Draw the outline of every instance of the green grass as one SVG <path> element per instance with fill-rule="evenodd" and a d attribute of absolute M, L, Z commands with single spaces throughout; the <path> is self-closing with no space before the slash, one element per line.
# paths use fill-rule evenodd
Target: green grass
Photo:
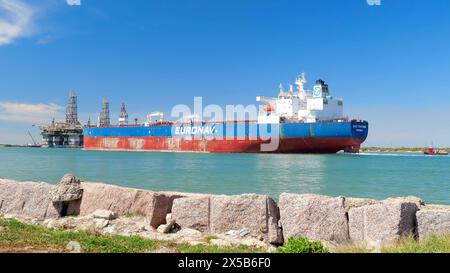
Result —
<path fill-rule="evenodd" d="M 218 239 L 218 237 L 214 235 L 208 235 L 205 237 L 205 241 L 208 243 L 212 242 L 211 241 L 211 240 Z"/>
<path fill-rule="evenodd" d="M 92 232 L 79 232 L 65 231 L 57 229 L 50 229 L 38 226 L 25 224 L 16 220 L 8 219 L 0 219 L 0 252 L 4 251 L 27 252 L 31 250 L 42 250 L 52 252 L 67 252 L 66 247 L 69 242 L 74 241 L 80 243 L 82 252 L 91 253 L 135 253 L 158 252 L 158 249 L 164 248 L 174 252 L 195 253 L 247 253 L 264 252 L 264 249 L 260 249 L 243 246 L 224 248 L 205 244 L 201 245 L 191 246 L 187 244 L 177 244 L 173 242 L 165 242 L 146 239 L 139 237 L 129 237 L 110 235 L 105 235 L 99 236 Z"/>
<path fill-rule="evenodd" d="M 236 247 L 230 247 L 226 248 L 210 245 L 201 245 L 191 246 L 184 244 L 186 245 L 178 245 L 178 249 L 182 251 L 180 252 L 187 253 L 261 253 L 265 251 L 263 249 L 253 248 L 249 247 L 245 245 L 241 245 Z"/>
<path fill-rule="evenodd" d="M 66 252 L 66 247 L 69 242 L 74 241 L 80 243 L 82 252 L 93 253 L 135 253 L 158 252 L 159 249 L 169 250 L 171 252 L 194 253 L 258 253 L 265 252 L 265 249 L 255 248 L 242 245 L 234 247 L 221 247 L 210 245 L 207 242 L 215 238 L 214 236 L 206 237 L 206 242 L 203 244 L 192 246 L 188 244 L 178 244 L 174 242 L 165 242 L 145 239 L 140 237 L 130 237 L 107 235 L 100 236 L 92 232 L 79 232 L 65 231 L 57 229 L 51 229 L 22 223 L 16 220 L 0 218 L 0 252 L 28 252 L 33 251 Z M 434 235 L 422 241 L 417 241 L 412 237 L 406 238 L 396 244 L 382 248 L 380 252 L 387 253 L 450 253 L 450 234 L 444 234 L 440 235 Z M 284 246 L 278 249 L 277 253 L 327 253 L 328 251 L 322 243 L 310 241 L 305 238 L 291 239 Z M 372 252 L 363 245 L 352 244 L 354 245 L 343 245 L 331 251 L 334 253 L 368 253 Z"/>
<path fill-rule="evenodd" d="M 279 253 L 327 253 L 329 252 L 327 248 L 322 244 L 322 242 L 311 241 L 304 237 L 300 237 L 298 238 L 289 238 L 287 242 L 285 243 L 283 247 L 278 248 L 277 251 Z"/>
<path fill-rule="evenodd" d="M 415 240 L 412 236 L 406 238 L 402 240 L 398 243 L 383 247 L 380 250 L 381 253 L 450 253 L 450 234 L 443 234 L 439 235 L 433 235 L 424 240 L 419 241 Z M 371 250 L 366 248 L 365 245 L 357 244 L 352 245 L 346 245 L 338 247 L 338 248 L 332 252 L 343 253 L 368 253 L 372 252 Z"/>
<path fill-rule="evenodd" d="M 389 253 L 450 253 L 450 234 L 443 234 L 439 235 L 433 235 L 422 241 L 417 241 L 411 237 L 406 238 L 399 243 L 394 246 L 386 247 L 382 249 L 382 252 Z"/>
<path fill-rule="evenodd" d="M 74 241 L 79 242 L 82 248 L 83 252 L 92 252 L 135 253 L 153 251 L 157 249 L 157 242 L 137 237 L 109 236 L 99 236 L 86 232 L 70 232 L 54 229 L 49 229 L 38 226 L 24 224 L 15 220 L 0 220 L 0 227 L 2 227 L 0 234 L 0 246 L 4 248 L 27 248 L 31 247 L 65 251 L 65 248 L 70 241 Z"/>

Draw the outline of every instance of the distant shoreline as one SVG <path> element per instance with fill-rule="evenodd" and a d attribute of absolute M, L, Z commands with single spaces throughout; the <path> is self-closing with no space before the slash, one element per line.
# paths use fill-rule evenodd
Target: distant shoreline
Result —
<path fill-rule="evenodd" d="M 417 153 L 421 153 L 430 147 L 406 147 L 396 148 L 376 147 L 361 147 L 360 150 L 362 152 L 406 152 Z M 27 145 L 7 144 L 0 144 L 0 148 L 29 148 L 34 146 Z M 438 149 L 446 150 L 450 152 L 450 148 L 440 148 Z"/>
<path fill-rule="evenodd" d="M 11 144 L 0 144 L 0 148 L 42 148 L 42 146 L 40 145 L 33 145 L 29 144 L 27 145 Z"/>
<path fill-rule="evenodd" d="M 375 147 L 361 147 L 360 151 L 363 152 L 402 152 L 419 153 L 423 153 L 429 147 L 423 147 L 409 148 L 405 147 L 397 148 L 393 148 Z M 450 148 L 438 148 L 440 149 L 450 151 Z"/>

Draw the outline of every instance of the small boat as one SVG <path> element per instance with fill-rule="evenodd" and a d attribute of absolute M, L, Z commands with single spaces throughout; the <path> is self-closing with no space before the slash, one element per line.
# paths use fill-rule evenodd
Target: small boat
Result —
<path fill-rule="evenodd" d="M 431 148 L 424 150 L 424 154 L 429 155 L 449 155 L 449 152 L 446 150 L 442 150 Z"/>

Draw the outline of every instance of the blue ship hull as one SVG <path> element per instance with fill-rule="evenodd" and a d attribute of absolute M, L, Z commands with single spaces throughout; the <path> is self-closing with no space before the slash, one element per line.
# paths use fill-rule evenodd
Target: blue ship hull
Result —
<path fill-rule="evenodd" d="M 84 148 L 95 150 L 129 150 L 152 151 L 197 152 L 226 153 L 241 153 L 245 152 L 252 153 L 264 152 L 285 153 L 335 153 L 342 150 L 351 151 L 359 151 L 360 145 L 367 139 L 369 124 L 365 121 L 358 121 L 354 120 L 342 122 L 333 121 L 310 123 L 259 124 L 255 122 L 228 122 L 220 123 L 216 122 L 175 124 L 170 123 L 158 124 L 147 126 L 140 125 L 130 126 L 115 126 L 103 128 L 97 127 L 84 127 Z"/>

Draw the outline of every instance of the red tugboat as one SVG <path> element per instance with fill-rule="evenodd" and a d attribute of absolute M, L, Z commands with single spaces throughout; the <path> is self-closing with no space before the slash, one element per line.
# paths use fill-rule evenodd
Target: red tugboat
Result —
<path fill-rule="evenodd" d="M 424 154 L 429 155 L 449 155 L 449 152 L 446 150 L 442 150 L 431 148 L 424 150 Z"/>

